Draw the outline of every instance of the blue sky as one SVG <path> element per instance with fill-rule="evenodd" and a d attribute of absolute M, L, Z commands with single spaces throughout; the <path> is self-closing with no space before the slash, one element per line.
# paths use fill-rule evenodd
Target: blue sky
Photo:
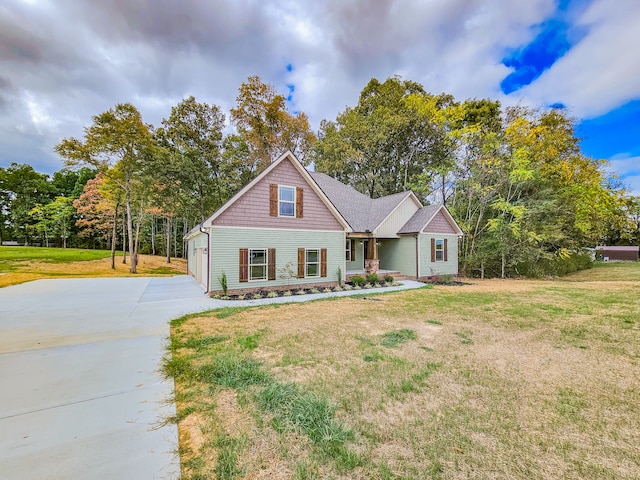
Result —
<path fill-rule="evenodd" d="M 227 113 L 234 105 L 239 85 L 250 75 L 258 75 L 285 95 L 293 111 L 305 112 L 315 130 L 323 119 L 333 119 L 348 105 L 356 105 L 360 91 L 372 77 L 383 79 L 396 75 L 419 82 L 431 93 L 449 92 L 461 101 L 467 98 L 494 98 L 506 105 L 520 104 L 538 108 L 562 105 L 576 120 L 584 154 L 610 160 L 610 170 L 618 173 L 635 194 L 640 194 L 640 55 L 633 50 L 640 44 L 640 1 L 636 0 L 330 0 L 303 3 L 295 0 L 192 0 L 157 2 L 145 0 L 75 2 L 66 0 L 4 0 L 0 14 L 0 167 L 12 162 L 29 163 L 46 174 L 63 168 L 52 147 L 65 137 L 80 135 L 93 116 L 121 102 L 133 102 L 148 122 L 157 125 L 181 99 L 194 94 L 197 100 L 218 105 Z"/>

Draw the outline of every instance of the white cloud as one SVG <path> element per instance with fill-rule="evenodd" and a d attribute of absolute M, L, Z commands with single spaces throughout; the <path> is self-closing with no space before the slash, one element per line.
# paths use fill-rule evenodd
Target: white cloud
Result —
<path fill-rule="evenodd" d="M 596 117 L 622 105 L 632 99 L 640 97 L 640 56 L 635 51 L 636 46 L 640 44 L 640 29 L 637 22 L 640 17 L 640 2 L 633 0 L 595 0 L 577 21 L 577 26 L 587 28 L 588 34 L 563 57 L 533 83 L 519 92 L 528 102 L 539 105 L 547 105 L 557 102 L 561 102 L 568 106 L 575 115 L 581 118 Z"/>
<path fill-rule="evenodd" d="M 633 195 L 640 196 L 640 156 L 629 156 L 625 154 L 620 154 L 610 158 L 607 168 L 608 171 L 617 175 L 622 181 L 629 192 Z"/>

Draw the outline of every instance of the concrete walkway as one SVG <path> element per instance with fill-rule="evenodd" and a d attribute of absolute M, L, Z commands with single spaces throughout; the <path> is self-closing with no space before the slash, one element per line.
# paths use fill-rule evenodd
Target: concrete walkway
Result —
<path fill-rule="evenodd" d="M 207 297 L 190 276 L 156 278 L 122 278 L 41 280 L 0 289 L 0 377 L 2 384 L 0 398 L 0 477 L 13 479 L 158 479 L 179 477 L 179 460 L 175 453 L 177 449 L 177 430 L 174 424 L 163 424 L 162 420 L 176 413 L 172 402 L 173 382 L 164 380 L 159 371 L 169 330 L 168 321 L 184 314 L 229 306 L 248 306 L 271 303 L 301 302 L 331 296 L 342 296 L 421 287 L 422 283 L 405 281 L 400 287 L 233 302 L 214 300 Z"/>

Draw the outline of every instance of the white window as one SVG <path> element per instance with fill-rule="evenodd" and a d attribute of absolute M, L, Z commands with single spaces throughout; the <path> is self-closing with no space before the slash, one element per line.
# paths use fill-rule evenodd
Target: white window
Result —
<path fill-rule="evenodd" d="M 444 240 L 440 239 L 436 239 L 435 244 L 435 260 L 438 261 L 444 261 Z"/>
<path fill-rule="evenodd" d="M 267 280 L 267 249 L 249 249 L 249 280 Z"/>
<path fill-rule="evenodd" d="M 320 277 L 320 251 L 317 249 L 307 249 L 305 253 L 305 277 Z"/>
<path fill-rule="evenodd" d="M 348 239 L 346 241 L 346 261 L 352 261 L 352 257 L 353 253 L 351 248 L 352 246 L 352 240 Z"/>
<path fill-rule="evenodd" d="M 279 210 L 279 216 L 284 217 L 295 217 L 295 201 L 296 191 L 295 187 L 279 186 L 279 194 L 278 198 Z"/>

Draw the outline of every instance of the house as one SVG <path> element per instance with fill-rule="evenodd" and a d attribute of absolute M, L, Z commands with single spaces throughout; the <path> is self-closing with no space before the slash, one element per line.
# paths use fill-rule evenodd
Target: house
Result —
<path fill-rule="evenodd" d="M 286 152 L 219 209 L 185 236 L 188 243 L 188 271 L 210 294 L 222 292 L 221 280 L 224 275 L 230 293 L 303 287 L 331 287 L 355 274 L 392 272 L 396 276 L 418 279 L 458 273 L 458 240 L 463 233 L 443 205 L 423 206 L 413 192 L 404 192 L 376 199 L 372 199 L 325 174 L 307 171 L 291 152 Z"/>
<path fill-rule="evenodd" d="M 599 246 L 595 248 L 605 261 L 614 261 L 618 260 L 629 261 L 638 261 L 640 248 L 637 246 Z"/>

